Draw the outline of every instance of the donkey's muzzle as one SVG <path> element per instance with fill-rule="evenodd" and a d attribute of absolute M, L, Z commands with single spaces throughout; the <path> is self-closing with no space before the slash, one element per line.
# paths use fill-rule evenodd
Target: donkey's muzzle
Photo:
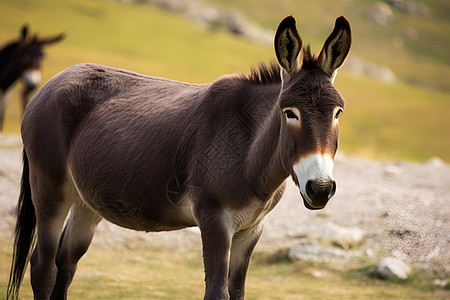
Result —
<path fill-rule="evenodd" d="M 23 73 L 22 78 L 24 84 L 26 89 L 28 90 L 32 90 L 36 88 L 37 88 L 41 81 L 41 72 L 37 69 L 28 69 Z"/>
<path fill-rule="evenodd" d="M 320 209 L 324 208 L 330 198 L 335 194 L 336 190 L 336 182 L 333 180 L 322 180 L 308 180 L 306 184 L 306 194 L 309 199 L 305 199 L 305 206 L 310 209 Z"/>

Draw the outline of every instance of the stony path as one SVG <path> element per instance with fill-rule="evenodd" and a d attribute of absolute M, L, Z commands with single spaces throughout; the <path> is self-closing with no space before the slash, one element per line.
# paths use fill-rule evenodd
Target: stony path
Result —
<path fill-rule="evenodd" d="M 404 162 L 383 162 L 366 160 L 356 157 L 340 155 L 336 158 L 335 175 L 338 186 L 337 193 L 324 210 L 318 211 L 309 211 L 305 208 L 294 184 L 288 179 L 288 188 L 282 201 L 265 220 L 265 230 L 258 247 L 262 248 L 285 247 L 294 245 L 304 238 L 319 239 L 330 226 L 336 226 L 361 229 L 365 235 L 363 242 L 357 249 L 359 254 L 380 257 L 391 255 L 402 257 L 416 267 L 433 270 L 442 276 L 450 276 L 450 166 L 437 159 L 433 159 L 424 164 Z M 17 199 L 21 168 L 21 141 L 16 137 L 0 135 L 0 236 L 9 238 L 14 222 L 14 210 Z M 122 229 L 103 220 L 98 228 L 93 247 L 112 246 L 125 246 L 131 243 L 144 243 L 150 246 L 168 245 L 179 250 L 194 247 L 201 248 L 198 229 L 194 228 L 174 232 L 149 234 Z"/>

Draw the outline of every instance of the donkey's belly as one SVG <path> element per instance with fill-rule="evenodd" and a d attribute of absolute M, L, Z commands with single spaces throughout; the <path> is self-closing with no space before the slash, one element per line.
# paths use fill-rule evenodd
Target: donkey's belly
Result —
<path fill-rule="evenodd" d="M 174 203 L 167 194 L 167 190 L 163 187 L 143 186 L 136 183 L 131 183 L 125 184 L 112 181 L 105 175 L 103 178 L 77 179 L 76 171 L 71 171 L 72 178 L 83 201 L 98 214 L 107 220 L 122 227 L 142 231 L 163 231 L 174 230 L 198 225 L 193 215 L 192 202 L 186 191 L 178 203 Z"/>
<path fill-rule="evenodd" d="M 193 216 L 191 206 L 175 207 L 168 203 L 164 203 L 159 199 L 148 199 L 144 200 L 130 197 L 125 199 L 113 198 L 109 196 L 101 197 L 101 195 L 95 196 L 83 197 L 85 202 L 95 211 L 105 219 L 119 226 L 140 231 L 165 231 L 181 229 L 182 228 L 196 226 L 196 222 Z"/>

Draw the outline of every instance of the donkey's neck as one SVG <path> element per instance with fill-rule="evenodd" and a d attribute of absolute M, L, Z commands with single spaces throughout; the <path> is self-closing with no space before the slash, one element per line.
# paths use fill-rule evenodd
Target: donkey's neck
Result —
<path fill-rule="evenodd" d="M 17 68 L 17 64 L 14 63 L 15 59 L 13 58 L 13 54 L 17 47 L 17 43 L 13 43 L 0 50 L 0 89 L 6 91 L 21 75 L 21 71 L 18 70 L 21 68 Z"/>
<path fill-rule="evenodd" d="M 279 110 L 277 101 L 274 101 L 270 113 L 259 128 L 247 154 L 246 163 L 246 177 L 255 192 L 258 191 L 257 196 L 264 200 L 269 198 L 276 191 L 289 175 L 288 171 L 284 168 L 280 153 L 281 153 L 280 133 L 281 127 L 282 116 Z"/>
<path fill-rule="evenodd" d="M 10 86 L 14 84 L 14 82 L 20 78 L 22 74 L 23 70 L 22 71 L 19 67 L 18 69 L 14 64 L 7 64 L 3 70 L 0 70 L 0 89 L 6 91 Z"/>

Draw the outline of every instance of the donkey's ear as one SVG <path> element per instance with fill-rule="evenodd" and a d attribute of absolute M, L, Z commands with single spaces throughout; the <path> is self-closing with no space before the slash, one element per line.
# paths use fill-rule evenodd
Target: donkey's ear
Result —
<path fill-rule="evenodd" d="M 282 68 L 282 78 L 286 80 L 293 76 L 297 72 L 300 70 L 303 60 L 303 44 L 299 34 L 296 27 L 296 22 L 294 16 L 289 16 L 282 20 L 282 21 L 278 27 L 275 37 L 274 41 L 274 45 L 276 54 L 278 61 Z"/>
<path fill-rule="evenodd" d="M 336 19 L 335 26 L 333 31 L 327 39 L 320 53 L 318 60 L 318 64 L 320 68 L 334 80 L 335 75 L 335 71 L 343 64 L 349 52 L 351 45 L 351 31 L 349 23 L 345 17 L 342 16 Z"/>
<path fill-rule="evenodd" d="M 28 33 L 28 24 L 25 23 L 22 27 L 20 33 L 20 39 L 21 41 L 25 41 L 27 37 Z"/>
<path fill-rule="evenodd" d="M 38 43 L 41 44 L 41 45 L 54 43 L 60 41 L 65 38 L 65 34 L 63 33 L 61 33 L 61 34 L 53 36 L 42 38 L 41 37 L 38 41 Z"/>

